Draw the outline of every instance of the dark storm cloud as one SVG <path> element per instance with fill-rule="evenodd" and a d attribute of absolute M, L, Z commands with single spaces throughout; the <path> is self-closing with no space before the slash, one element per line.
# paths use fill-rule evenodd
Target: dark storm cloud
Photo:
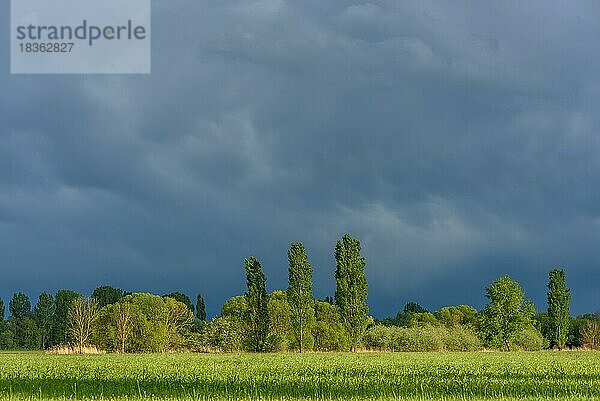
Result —
<path fill-rule="evenodd" d="M 292 239 L 306 243 L 315 271 L 315 293 L 320 297 L 333 294 L 333 244 L 346 231 L 361 239 L 367 260 L 371 310 L 377 316 L 394 313 L 407 301 L 417 300 L 434 309 L 448 303 L 483 304 L 483 287 L 497 276 L 511 273 L 542 308 L 547 270 L 564 265 L 574 294 L 573 306 L 576 313 L 600 309 L 600 298 L 595 284 L 600 278 L 600 155 L 599 122 L 595 107 L 600 101 L 600 58 L 595 50 L 600 6 L 591 1 L 567 5 L 557 2 L 514 3 L 372 2 L 199 1 L 178 0 L 153 2 L 153 63 L 151 76 L 9 76 L 7 59 L 3 59 L 0 80 L 0 290 L 4 298 L 20 288 L 35 296 L 41 290 L 68 287 L 87 292 L 104 282 L 131 289 L 164 292 L 179 289 L 192 295 L 204 291 L 210 311 L 215 314 L 226 297 L 244 291 L 243 258 L 254 254 L 262 259 L 271 289 L 286 287 L 286 251 Z M 7 56 L 6 39 L 0 49 Z"/>

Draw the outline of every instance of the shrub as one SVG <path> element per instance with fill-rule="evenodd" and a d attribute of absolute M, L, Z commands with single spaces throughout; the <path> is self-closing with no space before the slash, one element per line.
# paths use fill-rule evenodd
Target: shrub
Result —
<path fill-rule="evenodd" d="M 407 328 L 376 325 L 369 330 L 365 336 L 365 346 L 370 349 L 395 351 L 400 352 L 451 351 L 471 351 L 481 349 L 481 343 L 475 332 L 471 329 L 459 326 L 451 328 L 427 326 Z"/>
<path fill-rule="evenodd" d="M 482 349 L 482 343 L 477 334 L 473 329 L 463 326 L 454 326 L 448 329 L 445 338 L 445 348 L 449 351 L 474 351 Z"/>
<path fill-rule="evenodd" d="M 391 350 L 391 340 L 392 334 L 397 328 L 380 324 L 369 329 L 366 333 L 364 339 L 364 343 L 367 348 L 377 350 Z"/>
<path fill-rule="evenodd" d="M 350 347 L 350 341 L 346 332 L 343 326 L 340 322 L 338 307 L 327 302 L 316 301 L 315 306 L 315 310 L 316 322 L 311 331 L 314 339 L 314 349 L 318 351 L 347 351 Z"/>
<path fill-rule="evenodd" d="M 544 349 L 548 346 L 548 342 L 544 338 L 538 329 L 530 325 L 530 326 L 523 330 L 518 333 L 513 341 L 513 345 L 518 349 L 524 351 L 536 351 Z"/>
<path fill-rule="evenodd" d="M 223 316 L 212 319 L 213 320 L 206 324 L 203 334 L 205 345 L 210 348 L 225 352 L 229 352 L 242 351 L 244 348 L 244 341 L 243 341 L 245 330 L 244 326 L 239 320 L 229 316 Z"/>

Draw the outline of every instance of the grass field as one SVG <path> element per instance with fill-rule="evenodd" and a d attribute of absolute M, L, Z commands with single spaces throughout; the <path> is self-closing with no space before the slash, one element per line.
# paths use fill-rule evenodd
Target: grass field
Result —
<path fill-rule="evenodd" d="M 453 400 L 508 399 L 600 400 L 600 352 L 539 352 L 535 353 L 393 353 L 325 354 L 218 354 L 106 355 L 83 356 L 47 355 L 39 353 L 0 353 L 0 398 L 9 400 L 26 399 L 162 399 L 177 400 L 200 399 L 205 400 L 278 399 L 285 400 L 308 399 L 364 399 Z"/>

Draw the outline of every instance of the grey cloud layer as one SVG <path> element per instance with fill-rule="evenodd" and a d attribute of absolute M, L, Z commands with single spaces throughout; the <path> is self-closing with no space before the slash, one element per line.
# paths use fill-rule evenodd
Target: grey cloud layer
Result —
<path fill-rule="evenodd" d="M 559 2 L 510 3 L 372 2 L 199 1 L 160 1 L 153 3 L 153 74 L 133 77 L 0 76 L 0 263 L 3 273 L 0 292 L 6 298 L 12 290 L 36 291 L 66 287 L 88 290 L 100 282 L 159 292 L 180 288 L 191 294 L 203 290 L 213 313 L 227 296 L 244 291 L 242 258 L 254 254 L 262 259 L 272 289 L 286 286 L 286 250 L 291 240 L 305 241 L 315 268 L 317 296 L 333 294 L 333 242 L 348 231 L 361 239 L 367 260 L 371 307 L 375 316 L 393 313 L 411 299 L 433 308 L 448 303 L 483 304 L 483 286 L 505 272 L 520 280 L 539 307 L 543 307 L 545 275 L 550 267 L 566 267 L 577 313 L 600 308 L 600 297 L 594 284 L 599 278 L 599 118 L 594 107 L 600 100 L 600 58 L 594 52 L 600 6 L 590 1 L 567 7 Z"/>

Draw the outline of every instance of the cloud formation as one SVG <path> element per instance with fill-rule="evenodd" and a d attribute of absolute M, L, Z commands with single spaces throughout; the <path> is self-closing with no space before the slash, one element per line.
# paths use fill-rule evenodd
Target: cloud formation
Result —
<path fill-rule="evenodd" d="M 600 58 L 595 51 L 600 6 L 591 0 L 567 7 L 560 2 L 504 3 L 492 4 L 376 1 L 364 3 L 268 0 L 219 2 L 215 1 L 161 0 L 153 2 L 153 63 L 151 76 L 8 76 L 8 57 L 0 59 L 0 200 L 0 293 L 5 300 L 17 289 L 36 297 L 39 291 L 66 287 L 88 292 L 101 283 L 162 293 L 180 289 L 192 296 L 201 290 L 213 315 L 227 297 L 244 291 L 243 258 L 254 254 L 262 260 L 270 290 L 287 285 L 286 253 L 290 241 L 304 241 L 315 271 L 315 294 L 321 298 L 334 292 L 333 244 L 346 231 L 361 239 L 367 262 L 371 311 L 376 316 L 391 315 L 412 299 L 434 309 L 449 303 L 482 306 L 484 286 L 504 273 L 518 280 L 540 309 L 544 308 L 547 270 L 559 266 L 566 268 L 576 313 L 600 309 L 600 297 L 596 284 L 600 278 L 600 119 L 594 106 L 600 102 Z M 1 35 L 8 39 L 8 4 L 1 4 Z M 1 41 L 0 52 L 8 55 L 8 40 Z"/>

